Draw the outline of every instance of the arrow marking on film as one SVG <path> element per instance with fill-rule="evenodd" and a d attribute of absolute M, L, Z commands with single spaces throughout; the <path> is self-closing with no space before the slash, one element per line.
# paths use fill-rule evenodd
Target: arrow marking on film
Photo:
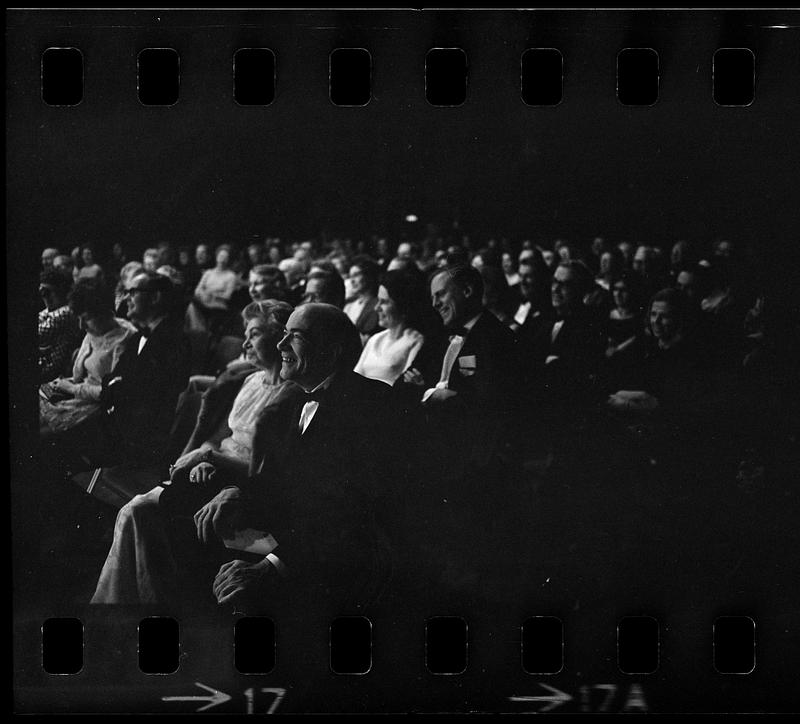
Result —
<path fill-rule="evenodd" d="M 546 696 L 513 696 L 509 697 L 509 701 L 520 702 L 548 702 L 546 705 L 532 713 L 546 712 L 554 709 L 572 700 L 573 697 L 545 683 L 538 682 L 540 686 L 551 692 L 551 694 Z"/>
<path fill-rule="evenodd" d="M 199 682 L 195 682 L 195 685 L 209 692 L 212 696 L 165 696 L 161 697 L 162 701 L 202 701 L 209 702 L 195 711 L 200 712 L 226 702 L 231 699 L 230 695 L 207 686 Z"/>

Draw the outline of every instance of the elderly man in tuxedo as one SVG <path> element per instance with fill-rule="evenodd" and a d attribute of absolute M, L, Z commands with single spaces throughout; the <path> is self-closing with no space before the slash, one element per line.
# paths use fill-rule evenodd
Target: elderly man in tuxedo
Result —
<path fill-rule="evenodd" d="M 267 577 L 285 576 L 277 585 L 293 592 L 285 600 L 329 600 L 334 605 L 363 609 L 381 592 L 387 571 L 386 514 L 393 507 L 392 475 L 397 471 L 387 460 L 392 450 L 394 419 L 389 387 L 351 372 L 361 350 L 357 330 L 342 311 L 329 304 L 307 303 L 294 310 L 286 325 L 286 334 L 277 346 L 282 356 L 281 378 L 291 382 L 262 413 L 257 424 L 250 478 L 245 486 L 223 490 L 195 516 L 200 539 L 206 539 L 246 520 L 270 532 L 278 547 L 257 564 L 237 560 L 222 567 L 214 581 L 214 593 L 221 603 L 244 597 Z"/>
<path fill-rule="evenodd" d="M 158 500 L 159 511 L 148 505 L 148 523 L 153 524 L 153 512 L 164 519 L 152 532 L 166 541 L 158 571 L 141 571 L 138 564 L 131 567 L 144 581 L 149 601 L 192 605 L 192 609 L 215 601 L 249 611 L 307 612 L 308 605 L 329 606 L 331 612 L 363 610 L 381 594 L 389 573 L 386 519 L 395 506 L 390 474 L 397 468 L 386 463 L 393 424 L 389 387 L 351 372 L 360 351 L 358 332 L 343 312 L 332 305 L 310 303 L 297 308 L 288 319 L 284 336 L 277 345 L 282 357 L 281 376 L 285 382 L 262 411 L 256 424 L 250 472 L 245 481 L 218 477 L 203 481 L 187 479 L 182 490 L 168 487 Z M 244 553 L 225 549 L 222 542 L 248 538 L 258 542 L 258 548 Z M 112 590 L 102 579 L 93 603 L 121 602 L 106 592 Z M 151 576 L 158 576 L 157 586 L 150 583 Z"/>

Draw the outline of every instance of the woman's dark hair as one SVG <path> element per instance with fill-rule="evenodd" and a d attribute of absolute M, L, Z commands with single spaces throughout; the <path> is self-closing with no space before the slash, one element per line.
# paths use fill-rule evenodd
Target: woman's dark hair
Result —
<path fill-rule="evenodd" d="M 386 272 L 381 278 L 380 284 L 385 287 L 389 296 L 397 308 L 398 313 L 402 316 L 408 326 L 424 334 L 429 325 L 432 311 L 423 275 L 403 269 L 399 269 Z"/>
<path fill-rule="evenodd" d="M 380 270 L 379 265 L 373 259 L 366 255 L 358 255 L 351 260 L 350 267 L 356 266 L 360 268 L 364 276 L 367 289 L 372 295 L 376 295 L 379 284 Z"/>
<path fill-rule="evenodd" d="M 114 308 L 114 299 L 113 290 L 100 280 L 94 279 L 81 279 L 76 282 L 69 295 L 68 300 L 69 307 L 75 315 L 86 314 L 90 317 L 99 317 L 113 314 Z"/>

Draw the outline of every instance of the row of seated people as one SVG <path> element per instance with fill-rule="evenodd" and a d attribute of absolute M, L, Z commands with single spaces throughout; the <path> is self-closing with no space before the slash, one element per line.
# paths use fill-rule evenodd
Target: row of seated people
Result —
<path fill-rule="evenodd" d="M 114 542 L 95 594 L 95 602 L 157 602 L 193 591 L 225 603 L 269 586 L 299 586 L 298 595 L 335 591 L 340 599 L 363 604 L 378 595 L 391 551 L 405 550 L 410 560 L 427 560 L 431 577 L 454 559 L 464 565 L 470 554 L 461 529 L 483 530 L 488 550 L 497 553 L 512 545 L 513 534 L 491 525 L 526 509 L 513 471 L 545 418 L 564 431 L 599 400 L 616 415 L 663 412 L 682 415 L 705 387 L 704 361 L 682 293 L 669 289 L 654 295 L 645 317 L 649 331 L 637 362 L 604 375 L 609 349 L 637 336 L 636 326 L 609 339 L 591 300 L 591 278 L 577 262 L 559 264 L 550 282 L 550 309 L 532 309 L 514 332 L 485 307 L 481 272 L 470 266 L 452 266 L 434 273 L 428 284 L 416 274 L 393 270 L 382 277 L 375 309 L 381 331 L 363 342 L 349 316 L 332 305 L 310 301 L 294 309 L 285 302 L 259 301 L 245 308 L 244 357 L 208 389 L 194 434 L 171 470 L 170 485 L 153 487 L 167 475 L 151 477 L 153 491 L 138 496 L 121 510 Z M 188 352 L 179 320 L 168 320 L 170 281 L 155 274 L 140 274 L 131 281 L 127 296 L 128 317 L 140 330 L 135 333 L 106 312 L 104 324 L 87 326 L 87 336 L 118 335 L 123 352 L 108 360 L 108 372 L 94 374 L 101 379 L 97 413 L 66 434 L 50 436 L 73 455 L 79 450 L 92 459 L 163 463 L 176 401 L 188 378 Z M 246 526 L 259 530 L 274 550 L 258 560 L 222 561 L 232 555 L 219 541 Z M 85 322 L 102 315 L 83 308 L 73 292 L 75 310 Z M 493 581 L 505 570 L 496 565 L 481 572 Z M 617 389 L 603 389 L 608 378 L 622 381 Z"/>
<path fill-rule="evenodd" d="M 145 250 L 141 261 L 127 261 L 120 244 L 114 244 L 106 281 L 118 280 L 114 301 L 118 316 L 126 317 L 125 288 L 131 277 L 143 269 L 167 275 L 182 289 L 176 300 L 192 345 L 192 369 L 194 373 L 214 373 L 226 359 L 243 335 L 238 313 L 253 298 L 280 298 L 293 304 L 320 298 L 344 308 L 365 339 L 379 329 L 375 307 L 380 272 L 395 269 L 428 272 L 449 262 L 468 262 L 480 270 L 484 281 L 484 303 L 497 317 L 514 328 L 524 321 L 532 296 L 548 305 L 549 279 L 559 262 L 581 258 L 594 273 L 596 305 L 612 306 L 611 289 L 622 273 L 627 273 L 645 300 L 664 286 L 677 286 L 693 297 L 709 316 L 720 311 L 737 325 L 737 310 L 724 310 L 732 299 L 716 261 L 724 259 L 715 248 L 711 269 L 704 267 L 698 251 L 686 242 L 677 242 L 672 249 L 669 270 L 655 247 L 639 246 L 634 254 L 630 243 L 612 247 L 599 236 L 585 253 L 571 244 L 557 242 L 554 250 L 525 243 L 518 256 L 507 249 L 501 256 L 495 248 L 483 248 L 469 256 L 465 248 L 453 245 L 429 258 L 421 258 L 412 243 L 400 243 L 393 258 L 384 238 L 384 255 L 376 259 L 363 255 L 351 257 L 336 247 L 323 259 L 313 260 L 314 243 L 294 244 L 284 259 L 278 246 L 270 246 L 270 258 L 279 259 L 279 264 L 262 264 L 267 252 L 262 244 L 249 244 L 246 255 L 231 264 L 233 252 L 228 244 L 218 246 L 213 256 L 208 244 L 198 244 L 193 260 L 189 249 L 182 247 L 176 259 L 169 243 Z M 532 264 L 536 273 L 535 292 L 524 297 L 523 271 Z M 72 257 L 56 254 L 57 249 L 46 249 L 41 257 L 45 269 L 55 269 L 58 260 Z M 75 249 L 89 258 L 80 271 L 97 267 L 91 245 Z M 713 326 L 724 327 L 718 320 Z"/>
<path fill-rule="evenodd" d="M 634 273 L 622 273 L 607 292 L 593 283 L 583 263 L 563 262 L 553 274 L 532 254 L 519 265 L 519 303 L 509 327 L 515 333 L 524 370 L 521 394 L 545 403 L 548 395 L 564 405 L 569 396 L 581 401 L 613 395 L 608 404 L 653 405 L 653 397 L 613 394 L 621 390 L 637 390 L 659 384 L 644 372 L 667 349 L 673 350 L 666 370 L 688 369 L 683 376 L 695 380 L 694 387 L 703 387 L 703 373 L 716 372 L 743 356 L 747 340 L 742 323 L 727 309 L 725 316 L 702 308 L 690 282 L 695 271 L 680 272 L 681 288 L 672 294 L 662 290 L 645 311 L 642 280 Z M 341 279 L 326 269 L 311 270 L 301 302 L 320 301 L 342 307 L 360 332 L 364 347 L 356 371 L 389 384 L 425 384 L 424 378 L 436 378 L 444 342 L 443 324 L 427 301 L 428 289 L 423 276 L 410 270 L 393 270 L 384 276 L 382 285 L 367 272 L 371 266 L 364 263 L 353 276 L 364 276 L 365 295 L 344 304 Z M 39 287 L 48 308 L 40 314 L 40 363 L 42 379 L 53 381 L 43 387 L 42 416 L 44 429 L 70 427 L 98 408 L 101 378 L 118 362 L 115 355 L 134 330 L 129 321 L 110 312 L 105 301 L 97 309 L 85 310 L 92 289 L 102 289 L 102 283 L 83 280 L 78 286 L 68 306 L 57 274 L 46 271 Z M 250 297 L 255 301 L 283 296 L 282 275 L 271 268 L 250 273 Z M 79 316 L 88 329 L 69 376 L 52 379 L 58 366 L 54 360 L 65 357 L 80 344 Z M 241 338 L 227 337 L 227 350 L 217 366 L 241 364 Z M 193 377 L 192 390 L 203 390 L 215 377 Z M 125 292 L 126 313 L 136 314 L 136 298 Z M 51 409 L 49 397 L 73 397 Z M 484 305 L 503 321 L 488 302 L 485 284 L 481 293 Z M 169 308 L 160 313 L 175 319 Z M 688 390 L 683 381 L 674 387 Z"/>

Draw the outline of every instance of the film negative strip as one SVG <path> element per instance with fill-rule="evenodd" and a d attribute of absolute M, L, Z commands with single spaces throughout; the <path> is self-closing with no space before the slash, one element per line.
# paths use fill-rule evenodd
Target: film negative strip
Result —
<path fill-rule="evenodd" d="M 795 245 L 800 231 L 800 11 L 305 10 L 12 10 L 7 11 L 7 235 L 15 712 L 20 713 L 797 712 L 800 653 Z M 270 391 L 264 459 L 253 477 L 256 444 L 251 419 L 247 483 L 208 493 L 188 511 L 164 513 L 178 483 L 162 488 L 146 454 L 123 470 L 83 451 L 84 440 L 44 421 L 63 395 L 82 416 L 71 358 L 45 374 L 59 309 L 79 314 L 87 339 L 122 337 L 135 359 L 165 345 L 127 399 L 113 392 L 133 376 L 115 366 L 87 401 L 102 406 L 90 443 L 104 437 L 125 406 L 141 404 L 182 357 L 180 333 L 159 344 L 154 300 L 167 297 L 153 273 L 124 278 L 122 265 L 153 253 L 186 283 L 192 263 L 165 252 L 223 245 L 260 247 L 243 269 L 269 261 L 289 277 L 314 256 L 332 265 L 360 251 L 385 268 L 431 270 L 448 261 L 451 276 L 434 273 L 423 294 L 450 330 L 423 388 L 405 376 L 416 367 L 397 362 L 416 405 L 386 401 L 378 409 L 354 386 L 337 404 Z M 536 393 L 508 365 L 503 333 L 475 345 L 476 325 L 449 324 L 474 303 L 477 285 L 451 269 L 493 267 L 490 257 L 508 256 L 504 287 L 522 284 L 515 268 L 524 251 L 532 280 L 538 263 L 550 264 L 544 287 L 548 311 L 577 298 L 576 264 L 595 273 L 612 312 L 634 288 L 616 281 L 672 272 L 671 292 L 647 305 L 646 327 L 665 351 L 694 292 L 717 326 L 700 334 L 703 361 L 724 357 L 709 378 L 683 366 L 670 396 L 627 385 L 578 404 L 579 383 L 554 377 Z M 308 315 L 271 313 L 280 325 L 280 377 L 297 381 L 327 354 L 343 359 L 344 341 L 323 349 Z M 137 325 L 109 321 L 89 301 L 67 302 L 50 270 L 57 253 L 79 278 L 118 275 L 117 308 Z M 222 447 L 179 454 L 201 412 L 194 407 L 175 453 L 172 467 L 205 482 L 231 464 Z M 220 311 L 207 297 L 206 336 L 192 338 L 209 371 L 226 362 Z M 241 563 L 193 559 L 198 535 L 223 538 Z M 223 535 L 227 511 L 249 514 L 265 498 L 263 525 Z M 354 300 L 370 265 L 357 260 L 340 271 Z M 532 297 L 521 296 L 504 320 L 516 332 L 526 323 Z M 263 359 L 252 317 L 241 332 L 248 361 Z M 548 350 L 534 382 L 543 380 L 568 352 Z M 387 291 L 378 312 L 388 330 L 400 307 Z M 138 444 L 164 427 L 156 412 L 139 424 Z M 78 361 L 90 370 L 103 346 L 80 347 Z M 544 341 L 552 345 L 570 323 L 560 316 Z M 615 260 L 635 253 L 625 276 L 609 272 Z M 512 417 L 495 409 L 504 395 L 514 400 Z M 484 292 L 500 281 L 481 271 Z M 229 271 L 217 255 L 218 285 Z M 604 338 L 605 359 L 621 351 Z M 339 390 L 336 371 L 321 388 Z"/>

